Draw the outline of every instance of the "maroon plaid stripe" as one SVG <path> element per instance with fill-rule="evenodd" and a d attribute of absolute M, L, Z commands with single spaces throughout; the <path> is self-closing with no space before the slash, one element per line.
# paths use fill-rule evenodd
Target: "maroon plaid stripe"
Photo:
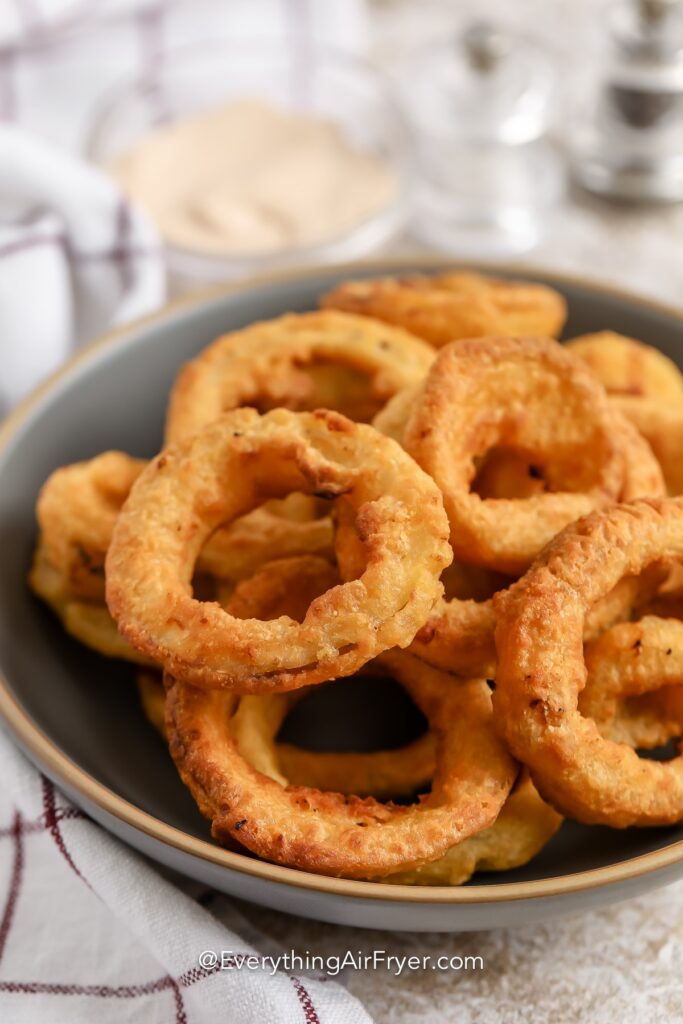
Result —
<path fill-rule="evenodd" d="M 34 821 L 26 821 L 22 819 L 21 832 L 23 836 L 46 831 L 48 827 L 44 814 Z M 58 808 L 56 813 L 59 820 L 86 819 L 87 816 L 80 810 L 74 807 L 67 807 L 63 808 Z M 15 836 L 15 824 L 8 827 L 0 828 L 0 840 L 10 838 Z"/>
<path fill-rule="evenodd" d="M 121 237 L 126 230 L 119 224 L 125 219 L 121 216 L 117 221 L 117 240 L 112 248 L 87 252 L 75 250 L 66 235 L 57 232 L 24 236 L 0 246 L 0 258 L 10 257 L 20 252 L 41 246 L 55 245 L 62 249 L 67 257 L 73 262 L 83 263 L 112 262 L 121 264 L 122 279 L 127 289 L 130 283 L 131 272 L 130 261 L 134 258 L 160 255 L 160 249 L 156 247 L 146 247 L 133 245 Z"/>
<path fill-rule="evenodd" d="M 90 888 L 89 884 L 74 862 L 67 848 L 62 835 L 60 825 L 60 818 L 57 812 L 55 787 L 45 776 L 41 776 L 43 795 L 43 805 L 46 825 L 60 853 L 77 876 Z"/>
<path fill-rule="evenodd" d="M 118 265 L 121 282 L 122 294 L 126 295 L 133 282 L 133 277 L 129 254 L 130 236 L 132 225 L 131 209 L 125 199 L 121 198 L 117 206 L 115 232 L 116 240 L 112 252 L 115 253 L 114 262 Z"/>
<path fill-rule="evenodd" d="M 66 238 L 62 233 L 52 232 L 43 234 L 29 235 L 15 239 L 12 241 L 0 246 L 0 258 L 9 257 L 21 252 L 42 246 L 46 246 L 55 245 L 64 248 L 66 245 Z"/>
<path fill-rule="evenodd" d="M 42 815 L 41 818 L 32 822 L 22 822 L 22 835 L 27 835 L 34 832 L 40 832 L 45 831 L 46 826 Z M 14 822 L 11 826 L 0 829 L 0 840 L 10 838 L 15 838 L 15 825 Z"/>
<path fill-rule="evenodd" d="M 309 993 L 299 978 L 295 976 L 289 976 L 294 988 L 297 996 L 302 1007 L 306 1024 L 320 1024 L 320 1019 L 313 1004 Z"/>
<path fill-rule="evenodd" d="M 42 994 L 64 996 L 85 996 L 98 998 L 131 999 L 168 990 L 171 986 L 171 979 L 166 976 L 151 982 L 135 985 L 110 986 L 106 985 L 83 985 L 72 983 L 55 983 L 0 981 L 0 992 L 6 992 L 14 994 Z"/>
<path fill-rule="evenodd" d="M 14 843 L 14 858 L 8 893 L 2 918 L 0 922 L 0 961 L 2 958 L 14 915 L 22 879 L 24 864 L 24 851 L 22 821 L 21 813 L 16 811 L 11 829 L 11 833 Z"/>
<path fill-rule="evenodd" d="M 188 1024 L 183 997 L 179 986 L 174 979 L 170 979 L 173 992 L 175 1008 L 175 1018 L 176 1024 Z"/>

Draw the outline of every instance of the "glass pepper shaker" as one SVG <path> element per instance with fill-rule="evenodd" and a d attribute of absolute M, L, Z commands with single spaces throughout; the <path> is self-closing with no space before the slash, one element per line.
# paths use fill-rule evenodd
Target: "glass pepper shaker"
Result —
<path fill-rule="evenodd" d="M 474 23 L 455 39 L 428 46 L 413 59 L 402 83 L 403 103 L 415 133 L 418 165 L 414 230 L 424 241 L 451 252 L 479 257 L 513 254 L 529 250 L 538 243 L 550 213 L 562 194 L 564 178 L 562 160 L 547 135 L 555 109 L 556 77 L 551 57 L 533 40 L 503 31 L 488 23 Z"/>
<path fill-rule="evenodd" d="M 623 200 L 641 202 L 683 201 L 683 4 L 678 0 L 622 0 L 608 10 L 604 56 L 587 117 L 581 117 L 574 157 L 575 175 L 580 183 L 595 193 Z"/>

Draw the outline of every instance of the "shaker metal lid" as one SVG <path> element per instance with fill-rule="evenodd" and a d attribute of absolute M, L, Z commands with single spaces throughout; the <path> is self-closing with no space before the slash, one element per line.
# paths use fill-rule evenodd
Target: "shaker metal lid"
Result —
<path fill-rule="evenodd" d="M 683 3 L 679 0 L 621 0 L 608 11 L 607 24 L 609 51 L 601 69 L 602 75 L 594 102 L 594 116 L 583 123 L 575 158 L 575 177 L 588 189 L 601 195 L 637 202 L 678 202 L 683 200 Z"/>
<path fill-rule="evenodd" d="M 683 3 L 679 0 L 622 0 L 610 9 L 608 15 L 608 29 L 611 48 L 606 71 L 607 83 L 614 88 L 647 94 L 669 95 L 683 92 Z"/>
<path fill-rule="evenodd" d="M 624 55 L 628 55 L 633 61 L 654 64 L 666 63 L 683 58 L 683 5 L 680 0 L 622 0 L 611 8 L 609 15 L 609 27 L 613 39 Z"/>

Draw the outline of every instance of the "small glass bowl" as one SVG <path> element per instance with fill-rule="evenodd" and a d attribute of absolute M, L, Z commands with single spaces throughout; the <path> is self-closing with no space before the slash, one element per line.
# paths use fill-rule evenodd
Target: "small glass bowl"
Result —
<path fill-rule="evenodd" d="M 226 41 L 218 40 L 178 48 L 144 73 L 103 98 L 95 110 L 85 144 L 87 157 L 107 167 L 155 128 L 222 104 L 245 98 L 267 100 L 274 106 L 334 122 L 351 147 L 384 160 L 391 167 L 397 183 L 390 202 L 348 231 L 321 242 L 264 253 L 218 254 L 165 244 L 171 277 L 187 283 L 239 277 L 276 267 L 329 263 L 357 258 L 382 248 L 402 230 L 408 219 L 413 178 L 413 159 L 409 132 L 385 78 L 361 59 L 303 42 Z"/>

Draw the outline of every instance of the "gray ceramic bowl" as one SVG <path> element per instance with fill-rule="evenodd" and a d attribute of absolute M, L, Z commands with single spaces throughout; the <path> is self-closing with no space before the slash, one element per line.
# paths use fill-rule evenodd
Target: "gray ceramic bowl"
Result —
<path fill-rule="evenodd" d="M 599 906 L 683 876 L 683 827 L 618 831 L 567 824 L 529 866 L 503 875 L 480 875 L 463 888 L 412 888 L 326 878 L 272 865 L 219 849 L 210 841 L 208 828 L 179 779 L 165 749 L 141 714 L 129 668 L 95 656 L 68 638 L 48 611 L 28 593 L 25 580 L 35 536 L 34 507 L 38 488 L 54 467 L 115 447 L 139 456 L 150 456 L 159 448 L 166 397 L 179 366 L 221 333 L 290 310 L 313 308 L 318 295 L 342 278 L 407 270 L 405 263 L 370 266 L 348 266 L 234 288 L 173 307 L 100 341 L 81 355 L 18 410 L 0 434 L 0 676 L 0 710 L 23 749 L 70 797 L 113 833 L 159 861 L 226 892 L 296 914 L 344 924 L 411 930 L 466 930 L 533 921 L 561 912 Z M 683 318 L 673 311 L 588 283 L 515 268 L 514 274 L 548 282 L 566 294 L 570 311 L 567 335 L 608 327 L 652 342 L 683 365 Z M 338 741 L 352 719 L 356 741 L 360 720 L 366 724 L 365 743 L 377 742 L 371 699 L 366 710 L 317 708 L 320 723 L 334 721 L 337 735 L 318 730 L 326 743 Z M 395 741 L 406 727 L 400 706 L 396 705 L 390 725 Z M 350 704 L 360 696 L 348 689 Z"/>

